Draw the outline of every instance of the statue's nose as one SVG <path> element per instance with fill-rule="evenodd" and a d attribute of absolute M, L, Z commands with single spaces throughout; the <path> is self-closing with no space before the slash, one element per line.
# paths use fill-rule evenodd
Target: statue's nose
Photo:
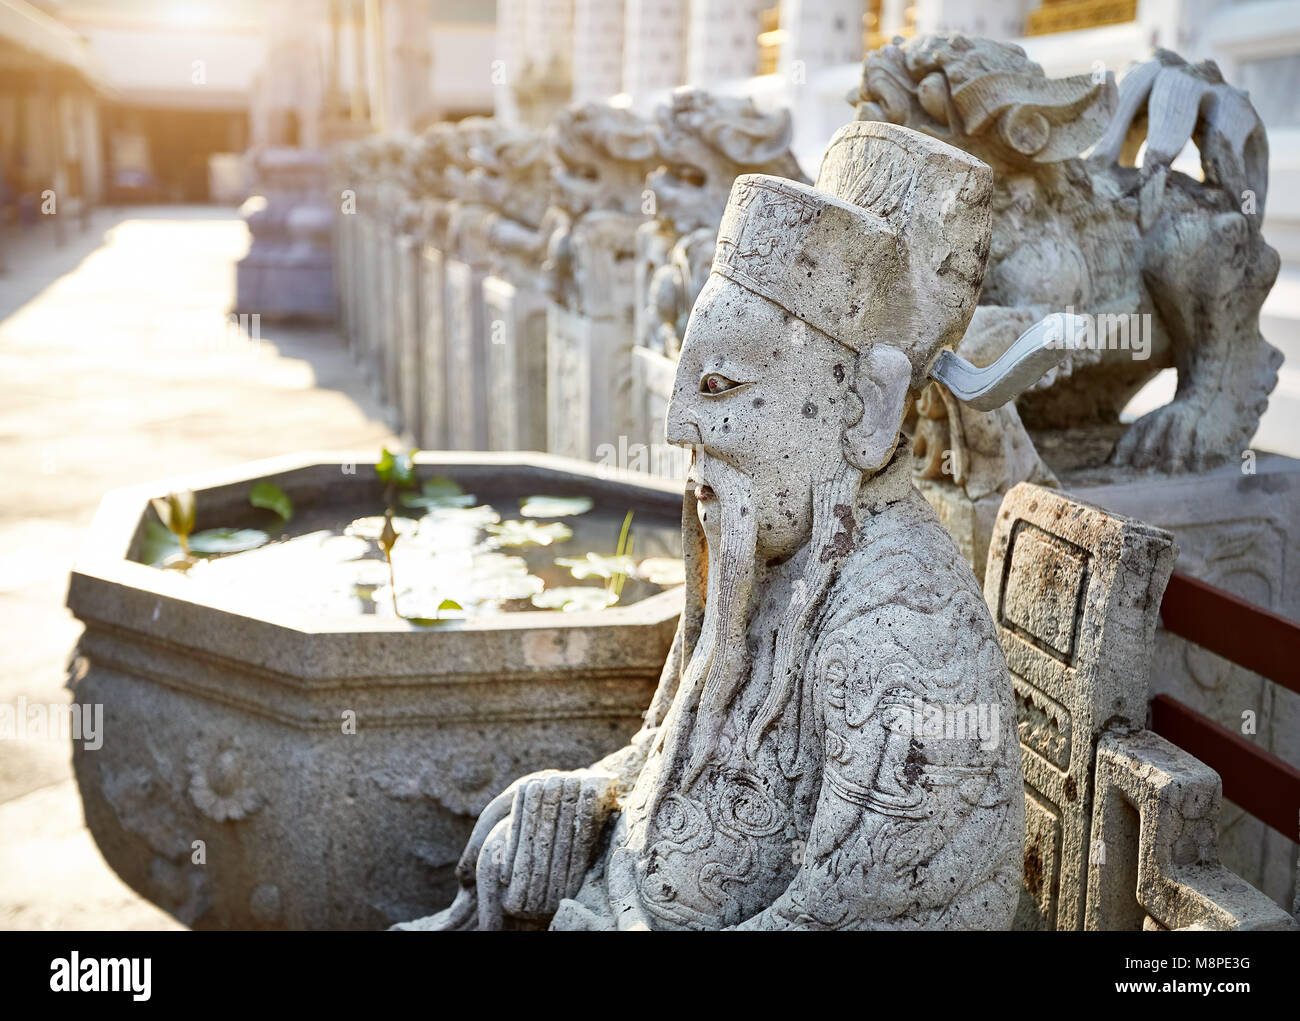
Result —
<path fill-rule="evenodd" d="M 686 402 L 677 393 L 670 398 L 666 415 L 666 439 L 669 444 L 687 446 L 702 443 L 701 432 Z"/>

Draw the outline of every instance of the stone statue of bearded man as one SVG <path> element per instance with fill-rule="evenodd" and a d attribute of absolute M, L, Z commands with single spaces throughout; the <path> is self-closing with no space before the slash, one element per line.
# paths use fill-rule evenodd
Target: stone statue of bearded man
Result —
<path fill-rule="evenodd" d="M 404 928 L 705 929 L 1008 928 L 1022 880 L 1023 795 L 1012 688 L 988 610 L 970 569 L 911 480 L 903 412 L 943 349 L 960 339 L 976 304 L 990 240 L 991 171 L 975 157 L 897 125 L 858 121 L 833 138 L 815 187 L 759 174 L 737 178 L 721 225 L 715 262 L 688 322 L 667 423 L 668 440 L 694 449 L 683 515 L 688 579 L 684 615 L 644 727 L 629 746 L 585 771 L 539 773 L 517 782 L 484 811 L 460 865 L 461 891 L 450 909 Z"/>

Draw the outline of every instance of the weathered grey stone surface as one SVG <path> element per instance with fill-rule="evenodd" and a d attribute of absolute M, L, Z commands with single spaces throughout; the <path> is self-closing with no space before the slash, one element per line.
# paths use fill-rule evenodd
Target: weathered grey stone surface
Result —
<path fill-rule="evenodd" d="M 714 265 L 687 326 L 668 416 L 668 440 L 695 449 L 683 517 L 688 582 L 686 611 L 642 730 L 628 747 L 585 770 L 526 776 L 495 799 L 481 817 L 460 864 L 461 892 L 449 909 L 408 928 L 549 927 L 559 929 L 732 928 L 1005 928 L 1011 921 L 1019 888 L 1023 813 L 1011 686 L 989 613 L 967 566 L 910 480 L 910 449 L 899 442 L 904 406 L 946 340 L 960 335 L 974 306 L 987 245 L 991 183 L 987 167 L 950 147 L 889 125 L 851 125 L 834 139 L 816 189 L 770 176 L 738 178 L 722 223 Z"/>
<path fill-rule="evenodd" d="M 454 623 L 432 630 L 378 616 L 319 618 L 282 609 L 261 612 L 129 559 L 138 545 L 149 498 L 182 486 L 196 489 L 204 521 L 239 525 L 253 481 L 269 477 L 303 510 L 381 499 L 371 457 L 349 456 L 350 474 L 339 458 L 287 457 L 118 491 L 105 498 L 71 582 L 68 604 L 86 628 L 77 653 L 90 664 L 74 690 L 77 703 L 103 705 L 102 748 L 74 748 L 74 766 L 88 825 L 107 862 L 136 890 L 195 928 L 377 928 L 432 910 L 454 892 L 453 866 L 479 812 L 513 776 L 548 765 L 575 768 L 626 743 L 652 693 L 682 605 L 681 588 L 597 613 L 526 612 Z M 486 499 L 512 499 L 520 493 L 578 494 L 671 528 L 680 513 L 676 488 L 540 455 L 529 458 L 478 454 L 421 456 L 422 471 L 454 475 Z M 202 841 L 204 864 L 195 862 L 196 841 Z"/>
<path fill-rule="evenodd" d="M 551 168 L 546 137 L 540 133 L 512 130 L 501 132 L 484 158 L 485 166 L 494 179 L 492 206 L 497 212 L 488 225 L 487 245 L 491 271 L 483 282 L 487 338 L 487 440 L 490 450 L 547 450 L 546 283 L 542 272 L 551 233 L 568 220 L 560 208 L 551 206 Z"/>
<path fill-rule="evenodd" d="M 400 297 L 397 309 L 396 400 L 400 430 L 406 437 L 415 438 L 423 420 L 421 379 L 423 374 L 421 340 L 421 323 L 424 299 L 420 289 L 422 270 L 421 260 L 422 244 L 418 237 L 405 228 L 396 239 L 396 258 L 397 292 Z"/>
<path fill-rule="evenodd" d="M 424 243 L 420 255 L 420 290 L 422 298 L 420 321 L 420 391 L 421 425 L 416 434 L 420 447 L 427 449 L 444 449 L 449 446 L 447 416 L 445 321 L 445 262 L 443 252 L 432 243 Z"/>
<path fill-rule="evenodd" d="M 444 259 L 446 375 L 447 401 L 447 441 L 450 449 L 471 450 L 488 449 L 488 436 L 486 322 L 482 289 L 485 273 L 483 265 L 448 257 Z"/>
<path fill-rule="evenodd" d="M 938 478 L 942 451 L 967 447 L 966 472 L 956 480 L 974 499 L 1028 478 L 1032 462 L 1010 456 L 996 436 L 1020 430 L 1112 423 L 1131 395 L 1163 367 L 1179 369 L 1176 399 L 1127 427 L 1113 454 L 1116 463 L 1168 471 L 1201 470 L 1237 457 L 1250 441 L 1274 384 L 1281 355 L 1259 334 L 1259 309 L 1279 270 L 1278 255 L 1259 234 L 1267 188 L 1267 143 L 1263 126 L 1245 94 L 1226 83 L 1212 61 L 1190 66 L 1168 50 L 1128 74 L 1117 91 L 1110 73 L 1051 80 L 1015 45 L 958 36 L 929 36 L 875 50 L 865 60 L 857 116 L 906 124 L 974 153 L 993 167 L 996 177 L 992 247 L 981 305 L 958 349 L 978 365 L 990 362 L 1027 327 L 1050 312 L 1073 311 L 1094 317 L 1094 345 L 1072 353 L 1011 411 L 951 413 L 924 423 L 930 437 L 923 473 Z M 1193 136 L 1202 155 L 1202 182 L 1170 169 L 1171 162 Z M 1145 140 L 1142 167 L 1130 165 Z"/>

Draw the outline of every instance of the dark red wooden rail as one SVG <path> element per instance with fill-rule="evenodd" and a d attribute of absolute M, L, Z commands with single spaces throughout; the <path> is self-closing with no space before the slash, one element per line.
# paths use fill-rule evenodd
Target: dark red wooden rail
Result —
<path fill-rule="evenodd" d="M 1292 690 L 1300 693 L 1300 625 L 1187 575 L 1173 573 L 1160 608 L 1164 629 Z M 1300 823 L 1300 770 L 1168 695 L 1161 694 L 1151 701 L 1151 729 L 1210 766 L 1221 776 L 1224 796 L 1293 841 Z"/>
<path fill-rule="evenodd" d="M 1160 694 L 1151 701 L 1151 729 L 1214 769 L 1221 776 L 1223 795 L 1288 838 L 1294 840 L 1300 823 L 1300 770 L 1259 747 L 1243 736 L 1218 724 L 1168 695 Z"/>
<path fill-rule="evenodd" d="M 1161 618 L 1165 629 L 1300 694 L 1300 624 L 1257 606 L 1197 579 L 1175 572 L 1171 577 L 1161 605 Z"/>

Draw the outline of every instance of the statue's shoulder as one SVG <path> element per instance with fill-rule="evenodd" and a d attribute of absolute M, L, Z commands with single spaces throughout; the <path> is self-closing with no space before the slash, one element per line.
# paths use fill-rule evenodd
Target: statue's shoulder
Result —
<path fill-rule="evenodd" d="M 810 665 L 823 659 L 842 661 L 854 672 L 874 677 L 886 664 L 905 664 L 910 676 L 930 678 L 953 696 L 979 677 L 998 678 L 1005 669 L 993 624 L 975 576 L 925 500 L 918 494 L 890 505 L 865 523 L 859 548 L 841 562 L 838 573 L 829 585 L 820 626 L 811 652 Z"/>
<path fill-rule="evenodd" d="M 857 521 L 854 551 L 840 562 L 839 570 L 830 587 L 828 605 L 850 615 L 885 601 L 933 601 L 958 591 L 978 599 L 982 606 L 982 591 L 968 563 L 928 502 L 914 487 L 904 497 Z"/>

